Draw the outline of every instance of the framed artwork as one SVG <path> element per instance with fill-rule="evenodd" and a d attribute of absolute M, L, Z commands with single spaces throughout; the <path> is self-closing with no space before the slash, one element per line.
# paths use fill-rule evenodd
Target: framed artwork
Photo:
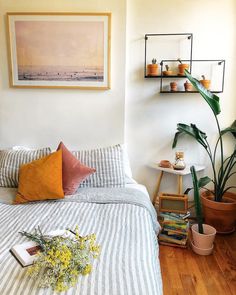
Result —
<path fill-rule="evenodd" d="M 110 89 L 110 45 L 111 13 L 8 13 L 8 38 L 10 74 L 10 86 L 15 87 L 42 88 L 71 88 L 94 89 Z"/>

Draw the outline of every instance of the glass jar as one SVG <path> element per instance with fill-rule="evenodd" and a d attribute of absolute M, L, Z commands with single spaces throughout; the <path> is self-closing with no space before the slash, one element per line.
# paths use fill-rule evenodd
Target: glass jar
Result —
<path fill-rule="evenodd" d="M 173 166 L 175 170 L 181 170 L 185 169 L 186 165 L 184 161 L 184 152 L 176 152 L 175 155 L 175 162 Z"/>

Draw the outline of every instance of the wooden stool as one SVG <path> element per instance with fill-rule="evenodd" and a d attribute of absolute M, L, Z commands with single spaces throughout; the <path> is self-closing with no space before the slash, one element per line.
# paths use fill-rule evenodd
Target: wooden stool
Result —
<path fill-rule="evenodd" d="M 186 168 L 183 170 L 175 170 L 172 168 L 164 168 L 157 165 L 159 164 L 155 164 L 151 166 L 153 168 L 160 171 L 160 173 L 157 180 L 157 185 L 154 197 L 153 204 L 154 204 L 154 206 L 158 199 L 158 194 L 160 189 L 161 183 L 164 173 L 164 172 L 167 173 L 172 174 L 177 176 L 177 194 L 182 194 L 183 192 L 183 176 L 186 175 L 191 174 L 190 169 L 190 167 L 193 165 L 186 165 Z M 204 170 L 205 168 L 204 166 L 194 165 L 197 172 L 200 171 Z"/>

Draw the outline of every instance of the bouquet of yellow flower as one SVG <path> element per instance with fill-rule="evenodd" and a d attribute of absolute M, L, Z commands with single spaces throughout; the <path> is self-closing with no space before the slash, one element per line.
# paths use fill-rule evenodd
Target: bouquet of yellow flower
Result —
<path fill-rule="evenodd" d="M 78 227 L 76 227 L 74 236 L 47 236 L 42 234 L 40 228 L 36 229 L 34 233 L 21 232 L 22 235 L 38 243 L 41 249 L 38 253 L 38 257 L 32 266 L 30 266 L 27 272 L 31 278 L 39 279 L 39 287 L 44 288 L 50 287 L 57 292 L 65 291 L 76 284 L 79 275 L 88 275 L 92 270 L 92 260 L 98 257 L 100 252 L 100 246 L 96 244 L 96 235 L 94 234 L 88 235 L 83 237 L 79 235 Z"/>

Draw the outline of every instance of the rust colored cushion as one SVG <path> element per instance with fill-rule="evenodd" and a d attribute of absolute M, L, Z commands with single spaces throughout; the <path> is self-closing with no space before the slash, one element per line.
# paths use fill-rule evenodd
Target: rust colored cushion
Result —
<path fill-rule="evenodd" d="M 60 199 L 64 197 L 62 182 L 62 151 L 58 151 L 40 159 L 21 166 L 19 172 L 19 181 L 18 192 L 15 199 L 14 204 L 26 203 L 26 202 L 42 200 L 55 199 Z"/>
<path fill-rule="evenodd" d="M 57 149 L 58 150 L 62 150 L 62 166 L 63 184 L 63 188 L 65 195 L 70 195 L 75 193 L 81 182 L 85 180 L 88 176 L 96 171 L 95 169 L 89 167 L 82 164 L 65 146 L 61 141 Z"/>

